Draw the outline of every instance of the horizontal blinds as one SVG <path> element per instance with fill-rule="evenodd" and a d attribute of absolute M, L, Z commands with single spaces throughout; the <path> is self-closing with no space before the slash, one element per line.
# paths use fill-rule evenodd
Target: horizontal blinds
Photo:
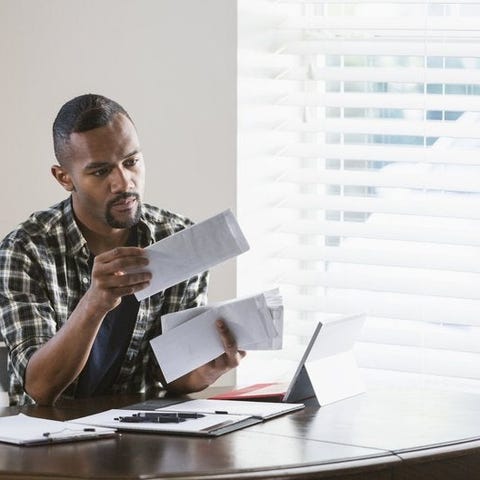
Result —
<path fill-rule="evenodd" d="M 279 224 L 274 230 L 281 234 L 294 234 L 304 237 L 309 235 L 320 236 L 335 236 L 385 240 L 395 240 L 431 244 L 439 244 L 473 246 L 480 247 L 480 236 L 477 228 L 465 222 L 457 226 L 452 225 L 450 220 L 448 226 L 443 221 L 441 225 L 426 225 L 420 221 L 414 222 L 409 222 L 403 218 L 399 218 L 395 223 L 390 223 L 387 229 L 381 220 L 380 213 L 376 218 L 381 221 L 377 224 L 367 224 L 363 222 L 346 222 L 328 221 L 302 220 L 292 221 L 285 224 Z M 388 215 L 388 220 L 392 221 L 392 216 Z"/>
<path fill-rule="evenodd" d="M 301 248 L 293 246 L 282 249 L 275 258 L 285 258 L 294 260 L 350 263 L 368 265 L 385 266 L 389 267 L 393 266 L 433 270 L 442 270 L 480 273 L 480 257 L 476 258 L 477 246 L 457 252 L 452 248 L 453 252 L 448 256 L 449 248 L 438 248 L 439 252 L 431 248 L 418 248 L 413 256 L 409 247 L 404 244 L 400 246 L 392 245 L 387 248 L 380 245 L 373 251 L 366 241 L 366 248 L 345 248 L 322 246 L 305 246 Z M 299 269 L 294 277 L 298 279 L 296 283 L 304 285 L 311 285 L 321 282 L 328 286 L 350 281 L 357 285 L 361 285 L 374 275 L 365 275 L 360 278 L 351 278 L 345 279 L 345 273 L 316 272 Z M 467 291 L 474 298 L 480 298 L 480 290 L 477 285 L 470 283 L 477 278 L 465 275 L 466 284 L 459 289 L 460 285 L 450 285 L 455 279 L 455 274 L 449 274 L 445 283 L 448 291 L 439 293 L 443 296 L 451 296 L 452 292 L 456 291 L 455 296 L 467 295 Z M 421 285 L 425 278 L 431 277 L 431 272 L 422 273 L 417 271 L 415 282 L 411 282 L 409 274 L 406 284 L 409 289 L 423 289 L 429 285 Z M 392 286 L 399 277 L 401 272 L 397 272 L 397 278 L 384 280 L 381 288 L 388 290 L 394 287 L 385 287 L 389 282 Z M 433 279 L 432 284 L 436 283 L 439 279 Z M 332 284 L 327 280 L 332 278 Z"/>
<path fill-rule="evenodd" d="M 365 40 L 357 39 L 350 41 L 334 41 L 330 40 L 305 42 L 306 41 L 297 41 L 289 43 L 282 48 L 281 53 L 285 55 L 333 55 L 356 56 L 363 55 L 374 56 L 400 56 L 419 57 L 423 56 L 436 57 L 455 57 L 458 53 L 459 46 L 456 41 L 454 44 L 446 44 L 441 41 L 433 41 L 427 45 L 412 41 L 406 41 L 403 39 L 396 41 L 388 40 L 376 43 L 372 40 Z M 480 45 L 474 41 L 468 40 L 461 43 L 462 53 L 466 58 L 471 57 L 478 58 L 480 51 Z"/>
<path fill-rule="evenodd" d="M 326 315 L 365 311 L 368 321 L 356 350 L 363 367 L 467 380 L 480 379 L 480 316 L 480 248 L 480 1 L 313 1 L 293 0 L 267 1 L 239 0 L 239 215 L 253 249 L 239 260 L 239 290 L 245 292 L 279 286 L 285 298 L 285 349 L 277 354 L 278 362 L 300 352 L 312 326 Z"/>
<path fill-rule="evenodd" d="M 429 110 L 472 110 L 476 111 L 480 110 L 480 100 L 472 95 L 472 97 L 457 95 L 447 95 L 435 94 L 426 97 L 422 94 L 410 93 L 365 93 L 361 95 L 353 93 L 295 93 L 289 94 L 280 102 L 286 105 L 300 106 L 304 107 L 313 106 L 345 108 L 358 108 L 395 109 L 418 110 L 428 109 Z M 478 53 L 480 56 L 480 49 Z"/>
<path fill-rule="evenodd" d="M 373 214 L 378 213 L 388 213 L 410 215 L 452 217 L 480 220 L 480 198 L 449 198 L 439 195 L 422 196 L 418 198 L 413 194 L 410 202 L 399 201 L 397 197 L 389 198 L 377 198 L 314 194 L 307 193 L 292 195 L 280 205 L 298 210 L 318 212 L 319 209 L 324 208 L 332 212 L 352 212 Z"/>
<path fill-rule="evenodd" d="M 477 178 L 467 175 L 478 170 L 472 168 L 462 169 L 447 176 L 441 169 L 434 171 L 427 171 L 425 176 L 420 176 L 414 172 L 393 172 L 371 171 L 366 172 L 358 171 L 341 172 L 336 170 L 306 168 L 289 171 L 282 176 L 281 181 L 290 182 L 296 184 L 320 184 L 366 186 L 377 187 L 404 188 L 420 190 L 424 189 L 453 192 L 469 192 L 480 193 L 480 186 Z M 417 167 L 420 172 L 422 167 Z"/>
<path fill-rule="evenodd" d="M 454 144 L 450 149 L 443 150 L 435 148 L 398 145 L 394 148 L 387 146 L 365 144 L 360 148 L 356 145 L 343 145 L 335 146 L 322 144 L 298 143 L 293 143 L 280 148 L 277 155 L 281 156 L 303 158 L 321 158 L 343 159 L 359 161 L 384 162 L 382 161 L 401 162 L 426 162 L 430 164 L 447 164 L 451 161 L 452 157 L 456 158 L 456 165 L 480 165 L 480 159 L 478 153 L 478 148 L 469 148 L 468 144 L 464 149 L 460 144 L 456 149 Z"/>
<path fill-rule="evenodd" d="M 280 4 L 297 4 L 322 5 L 327 4 L 331 5 L 360 4 L 379 5 L 377 4 L 386 5 L 392 4 L 395 5 L 399 3 L 398 0 L 371 0 L 367 2 L 364 0 L 350 0 L 347 2 L 344 0 L 327 0 L 329 1 L 321 0 L 275 0 Z M 457 0 L 453 1 L 441 0 L 428 0 L 428 4 L 432 5 L 441 4 L 469 5 L 470 4 L 477 5 L 479 0 Z M 417 6 L 422 3 L 417 0 L 402 0 L 402 3 L 408 5 L 413 5 Z"/>
<path fill-rule="evenodd" d="M 279 127 L 280 130 L 301 133 L 315 133 L 319 131 L 349 134 L 354 133 L 383 135 L 412 136 L 424 136 L 426 132 L 433 137 L 443 137 L 448 135 L 449 138 L 465 138 L 480 139 L 480 133 L 478 127 L 475 123 L 465 124 L 458 122 L 402 120 L 376 119 L 369 120 L 361 119 L 351 118 L 346 120 L 334 119 L 329 119 L 315 120 L 303 122 L 287 121 Z"/>
<path fill-rule="evenodd" d="M 262 79 L 261 82 L 271 84 L 273 80 L 278 83 L 279 80 L 290 81 L 339 81 L 344 80 L 347 71 L 349 81 L 354 82 L 366 81 L 400 83 L 408 83 L 415 84 L 419 82 L 449 84 L 463 84 L 466 74 L 472 83 L 480 83 L 480 72 L 467 66 L 464 69 L 444 68 L 431 71 L 418 67 L 405 67 L 401 69 L 389 67 L 371 67 L 353 66 L 347 67 L 346 73 L 334 67 L 322 66 L 317 66 L 308 68 L 304 66 L 299 66 L 293 67 L 282 73 L 276 80 Z"/>

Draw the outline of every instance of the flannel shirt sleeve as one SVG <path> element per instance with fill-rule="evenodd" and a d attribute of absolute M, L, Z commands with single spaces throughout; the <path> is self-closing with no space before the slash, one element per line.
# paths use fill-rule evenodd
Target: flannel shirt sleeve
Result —
<path fill-rule="evenodd" d="M 9 351 L 10 363 L 11 370 L 17 378 L 17 382 L 23 385 L 27 363 L 34 352 L 54 335 L 56 331 L 55 315 L 45 285 L 44 272 L 38 260 L 42 256 L 36 256 L 34 250 L 26 248 L 16 241 L 4 242 L 0 247 L 0 331 Z"/>

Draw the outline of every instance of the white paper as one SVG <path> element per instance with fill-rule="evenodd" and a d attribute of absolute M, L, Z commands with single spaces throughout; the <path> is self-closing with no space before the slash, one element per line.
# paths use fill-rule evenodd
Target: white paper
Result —
<path fill-rule="evenodd" d="M 66 422 L 56 421 L 33 417 L 21 414 L 10 416 L 0 418 L 0 441 L 21 445 L 62 441 L 87 438 L 91 437 L 94 438 L 115 433 L 114 429 L 95 429 L 95 431 L 85 431 L 83 427 L 70 425 Z M 48 432 L 48 436 L 43 435 Z"/>
<path fill-rule="evenodd" d="M 225 412 L 231 415 L 249 415 L 265 419 L 273 417 L 296 410 L 304 408 L 304 404 L 298 403 L 293 403 L 289 404 L 277 402 L 263 402 L 232 400 L 197 399 L 157 409 L 163 411 L 176 411 L 187 412 L 206 413 Z"/>
<path fill-rule="evenodd" d="M 113 409 L 73 420 L 68 423 L 115 428 L 119 430 L 124 430 L 194 434 L 214 433 L 216 430 L 244 422 L 249 419 L 266 420 L 287 413 L 302 409 L 306 406 L 301 403 L 294 403 L 288 404 L 284 403 L 239 401 L 228 401 L 209 399 L 191 400 L 156 409 L 155 412 L 200 413 L 204 416 L 195 419 L 191 419 L 178 423 L 128 423 L 120 422 L 117 418 L 135 415 L 147 411 L 126 409 Z"/>
<path fill-rule="evenodd" d="M 215 325 L 217 319 L 223 319 L 232 333 L 237 343 L 238 348 L 244 350 L 275 348 L 282 343 L 283 329 L 283 316 L 277 305 L 274 315 L 266 302 L 270 295 L 259 294 L 253 296 L 217 304 L 211 307 L 202 307 L 167 315 L 162 318 L 163 334 L 151 340 L 151 346 L 165 378 L 168 383 L 212 360 L 224 353 L 224 348 Z"/>
<path fill-rule="evenodd" d="M 241 324 L 250 312 L 245 308 L 246 302 L 255 302 L 260 310 L 256 316 L 264 325 L 267 330 L 268 338 L 255 338 L 250 342 L 242 340 L 242 349 L 247 350 L 266 350 L 281 349 L 283 344 L 283 309 L 282 298 L 277 288 L 263 293 L 246 297 L 226 301 L 166 314 L 161 317 L 162 331 L 164 333 L 175 328 L 184 323 L 191 320 L 208 311 L 215 311 L 219 319 L 228 315 L 227 319 Z M 237 337 L 237 344 L 239 340 Z"/>
<path fill-rule="evenodd" d="M 128 410 L 112 409 L 103 412 L 69 421 L 69 423 L 114 428 L 124 430 L 169 432 L 186 433 L 199 433 L 203 431 L 208 432 L 209 430 L 213 431 L 217 428 L 231 424 L 237 423 L 252 417 L 252 415 L 248 415 L 234 416 L 226 414 L 210 414 L 200 418 L 192 419 L 188 419 L 183 422 L 177 423 L 153 423 L 148 422 L 142 423 L 124 423 L 114 419 L 121 417 L 130 416 L 141 413 L 139 410 Z M 160 409 L 162 412 L 166 409 Z"/>
<path fill-rule="evenodd" d="M 228 259 L 236 256 L 248 250 L 249 246 L 231 210 L 227 210 L 221 213 L 165 238 L 145 249 L 150 262 L 148 268 L 152 274 L 152 278 L 148 287 L 136 293 L 136 297 L 139 301 L 200 273 Z"/>

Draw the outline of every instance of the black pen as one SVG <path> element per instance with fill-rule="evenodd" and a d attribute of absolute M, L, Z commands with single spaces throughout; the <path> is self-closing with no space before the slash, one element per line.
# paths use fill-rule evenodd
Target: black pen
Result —
<path fill-rule="evenodd" d="M 121 416 L 114 419 L 123 423 L 180 423 L 186 421 L 186 418 L 181 418 L 175 415 L 171 416 L 159 415 L 146 417 L 137 415 L 133 415 L 131 416 Z"/>
<path fill-rule="evenodd" d="M 194 412 L 190 413 L 174 412 L 140 412 L 132 415 L 133 416 L 118 417 L 117 421 L 118 420 L 122 422 L 137 423 L 178 423 L 183 422 L 188 419 L 195 419 L 204 417 L 205 415 L 200 413 Z"/>
<path fill-rule="evenodd" d="M 139 412 L 138 414 L 134 414 L 134 416 L 138 416 L 148 418 L 155 418 L 159 416 L 170 417 L 174 417 L 186 419 L 195 419 L 204 417 L 206 415 L 196 412 Z"/>

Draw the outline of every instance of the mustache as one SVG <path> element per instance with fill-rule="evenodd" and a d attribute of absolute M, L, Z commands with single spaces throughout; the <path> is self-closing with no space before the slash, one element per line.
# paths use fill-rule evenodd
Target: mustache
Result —
<path fill-rule="evenodd" d="M 125 192 L 118 195 L 107 203 L 107 208 L 111 207 L 115 204 L 122 201 L 132 197 L 136 199 L 138 202 L 140 199 L 140 197 L 138 193 L 134 192 Z"/>

